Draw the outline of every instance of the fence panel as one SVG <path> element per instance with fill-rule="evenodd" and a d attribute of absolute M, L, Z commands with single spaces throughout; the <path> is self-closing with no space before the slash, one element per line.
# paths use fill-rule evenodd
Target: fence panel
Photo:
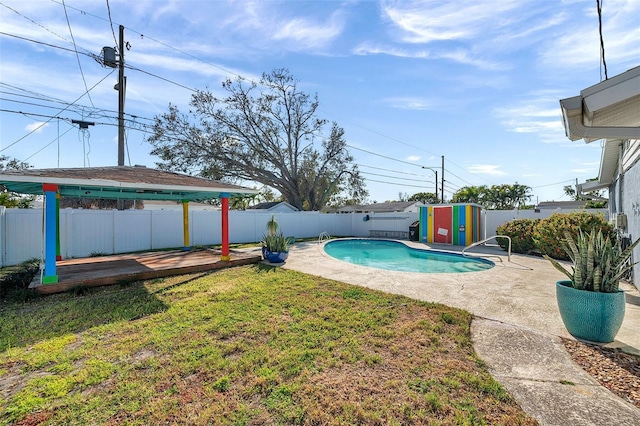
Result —
<path fill-rule="evenodd" d="M 60 213 L 61 254 L 64 258 L 89 256 L 93 253 L 120 253 L 183 246 L 182 211 L 129 210 L 125 211 L 101 210 L 62 209 Z M 367 237 L 374 235 L 406 238 L 412 222 L 418 219 L 418 213 L 379 213 L 366 215 L 362 213 L 336 214 L 327 214 L 315 212 L 274 213 L 284 235 L 300 238 L 314 238 L 324 231 L 333 236 L 346 236 Z M 42 209 L 3 209 L 0 213 L 0 234 L 2 253 L 0 257 L 0 266 L 17 264 L 34 257 L 42 257 Z M 229 216 L 230 243 L 259 242 L 266 231 L 266 224 L 273 214 L 263 211 L 230 211 Z M 190 210 L 190 246 L 221 244 L 221 212 L 216 210 Z M 496 234 L 496 228 L 506 221 L 521 218 L 544 218 L 560 210 L 543 210 L 537 213 L 533 210 L 511 210 L 507 211 L 484 211 L 484 234 L 489 237 Z M 601 209 L 588 212 L 607 215 L 607 210 Z"/>
<path fill-rule="evenodd" d="M 150 215 L 149 219 L 151 222 L 151 249 L 160 249 L 180 247 L 184 247 L 184 240 L 183 217 L 182 211 L 168 210 L 149 210 Z M 190 236 L 189 244 L 192 244 Z M 189 221 L 192 221 L 190 216 Z"/>
<path fill-rule="evenodd" d="M 43 249 L 43 214 L 42 210 L 28 209 L 6 209 L 5 211 L 3 224 L 5 228 L 1 233 L 4 237 L 4 244 L 5 252 L 3 257 L 6 265 L 13 265 L 18 264 L 32 258 L 41 258 Z"/>
<path fill-rule="evenodd" d="M 93 210 L 71 209 L 64 209 L 60 211 L 60 236 L 61 254 L 63 258 L 85 257 L 94 254 L 111 254 L 116 253 L 114 242 L 114 210 Z"/>

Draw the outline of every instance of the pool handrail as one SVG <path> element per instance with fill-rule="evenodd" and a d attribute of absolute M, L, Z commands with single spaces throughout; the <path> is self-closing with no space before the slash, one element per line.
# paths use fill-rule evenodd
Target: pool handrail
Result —
<path fill-rule="evenodd" d="M 331 236 L 325 231 L 324 231 L 320 233 L 318 240 L 318 244 L 322 242 L 324 239 L 329 240 L 331 239 Z"/>
<path fill-rule="evenodd" d="M 504 235 L 495 235 L 493 236 L 474 243 L 464 248 L 461 253 L 463 256 L 470 257 L 497 257 L 502 261 L 501 257 L 497 255 L 491 255 L 473 256 L 469 253 L 465 253 L 466 250 L 482 244 L 489 246 L 486 242 L 499 237 L 502 238 L 507 238 L 509 243 L 508 246 L 508 261 L 511 262 L 511 237 Z M 500 245 L 493 244 L 494 248 L 495 247 Z"/>

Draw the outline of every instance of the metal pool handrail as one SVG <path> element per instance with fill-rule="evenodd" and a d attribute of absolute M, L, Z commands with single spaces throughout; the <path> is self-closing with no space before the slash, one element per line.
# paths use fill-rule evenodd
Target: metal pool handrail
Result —
<path fill-rule="evenodd" d="M 331 236 L 326 232 L 321 232 L 318 239 L 318 243 L 321 243 L 324 239 L 329 240 L 331 239 Z"/>
<path fill-rule="evenodd" d="M 508 261 L 511 262 L 511 237 L 504 235 L 497 235 L 490 237 L 474 243 L 464 248 L 461 253 L 463 256 L 470 257 L 497 257 L 502 261 L 501 257 L 497 255 L 490 255 L 474 256 L 468 253 L 465 253 L 466 250 L 485 243 L 489 241 L 498 237 L 507 238 L 509 242 L 508 247 Z M 499 246 L 494 244 L 493 247 Z"/>

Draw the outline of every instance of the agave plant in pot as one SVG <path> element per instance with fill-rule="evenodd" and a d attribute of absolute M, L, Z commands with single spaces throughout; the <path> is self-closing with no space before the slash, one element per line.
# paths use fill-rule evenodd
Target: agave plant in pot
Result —
<path fill-rule="evenodd" d="M 278 231 L 279 226 L 273 215 L 267 223 L 267 234 L 264 235 L 261 243 L 263 258 L 272 263 L 283 263 L 288 257 L 289 239 L 285 237 L 283 233 Z"/>
<path fill-rule="evenodd" d="M 612 242 L 610 237 L 605 237 L 600 229 L 597 233 L 594 228 L 589 235 L 580 231 L 575 240 L 567 231 L 563 248 L 573 263 L 570 272 L 558 262 L 546 255 L 544 257 L 551 262 L 554 267 L 565 274 L 570 279 L 556 282 L 556 296 L 559 310 L 565 327 L 575 337 L 590 341 L 606 343 L 613 341 L 623 321 L 625 312 L 625 294 L 619 287 L 620 278 L 634 266 L 627 262 L 631 255 L 634 247 L 639 243 L 640 238 L 623 251 L 619 241 Z"/>

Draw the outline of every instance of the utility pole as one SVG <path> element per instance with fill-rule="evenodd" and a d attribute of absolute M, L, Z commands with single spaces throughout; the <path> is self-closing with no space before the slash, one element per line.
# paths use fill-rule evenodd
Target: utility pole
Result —
<path fill-rule="evenodd" d="M 423 169 L 428 169 L 435 173 L 435 192 L 436 204 L 438 200 L 438 171 L 433 168 L 425 166 L 422 166 Z"/>
<path fill-rule="evenodd" d="M 126 82 L 124 74 L 124 49 L 125 45 L 124 40 L 124 25 L 119 25 L 119 59 L 118 64 L 119 68 L 118 89 L 118 166 L 124 166 L 124 138 L 125 134 L 124 127 L 124 114 L 125 102 Z"/>
<path fill-rule="evenodd" d="M 441 180 L 442 178 L 441 189 L 441 194 L 442 196 L 441 203 L 444 203 L 444 181 L 445 183 L 444 174 L 444 155 L 441 156 L 442 160 L 442 173 Z"/>

